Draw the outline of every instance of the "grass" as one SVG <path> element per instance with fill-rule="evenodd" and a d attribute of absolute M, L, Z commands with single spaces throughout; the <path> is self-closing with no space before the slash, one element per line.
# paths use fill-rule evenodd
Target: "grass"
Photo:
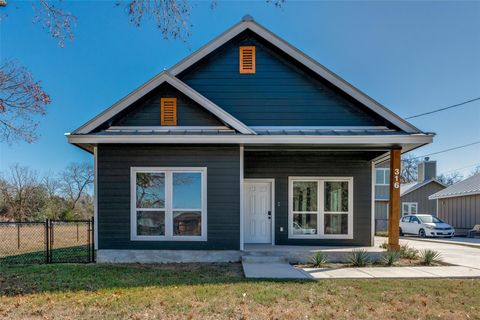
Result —
<path fill-rule="evenodd" d="M 0 271 L 0 319 L 98 319 L 297 319 L 304 318 L 325 319 L 419 319 L 478 319 L 480 311 L 480 280 L 471 279 L 451 280 L 445 279 L 413 280 L 361 279 L 355 280 L 285 281 L 248 280 L 243 278 L 240 264 L 122 265 L 65 265 L 14 266 L 2 267 Z"/>

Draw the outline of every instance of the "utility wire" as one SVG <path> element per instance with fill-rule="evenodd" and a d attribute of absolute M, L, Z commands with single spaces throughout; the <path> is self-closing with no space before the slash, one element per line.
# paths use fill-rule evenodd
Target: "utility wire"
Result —
<path fill-rule="evenodd" d="M 435 152 L 428 154 L 413 158 L 414 159 L 423 158 L 429 156 L 438 154 L 463 148 L 473 145 L 478 144 L 480 144 L 480 141 L 476 141 L 468 144 L 455 147 L 454 147 L 447 149 Z"/>
<path fill-rule="evenodd" d="M 406 119 L 410 119 L 420 117 L 422 116 L 431 114 L 449 109 L 461 106 L 475 101 L 480 100 L 480 97 L 479 97 L 477 98 L 476 98 L 466 101 L 453 105 L 445 107 L 427 112 L 404 118 Z"/>
<path fill-rule="evenodd" d="M 480 165 L 480 163 L 477 163 L 470 165 L 455 169 L 447 171 L 441 172 L 444 174 L 457 171 L 472 167 Z"/>

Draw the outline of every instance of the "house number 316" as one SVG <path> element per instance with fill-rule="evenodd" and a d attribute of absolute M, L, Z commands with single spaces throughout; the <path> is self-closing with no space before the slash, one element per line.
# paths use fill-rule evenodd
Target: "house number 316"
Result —
<path fill-rule="evenodd" d="M 400 186 L 400 170 L 398 169 L 394 169 L 394 175 L 393 177 L 394 183 L 393 185 L 395 189 L 398 189 Z"/>

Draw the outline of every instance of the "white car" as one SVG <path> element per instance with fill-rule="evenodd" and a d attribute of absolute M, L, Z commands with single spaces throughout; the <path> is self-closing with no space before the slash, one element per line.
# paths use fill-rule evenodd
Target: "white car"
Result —
<path fill-rule="evenodd" d="M 400 235 L 402 236 L 405 234 L 413 234 L 417 235 L 422 238 L 429 237 L 447 237 L 451 238 L 455 235 L 455 231 L 452 226 L 435 217 L 431 215 L 421 214 L 415 215 L 406 215 L 400 219 Z"/>

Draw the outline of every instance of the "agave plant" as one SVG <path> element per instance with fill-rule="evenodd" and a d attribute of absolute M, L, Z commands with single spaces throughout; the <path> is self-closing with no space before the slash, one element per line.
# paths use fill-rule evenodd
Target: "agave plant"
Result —
<path fill-rule="evenodd" d="M 400 246 L 400 257 L 406 259 L 414 260 L 418 258 L 419 252 L 417 249 L 411 247 L 406 244 Z"/>
<path fill-rule="evenodd" d="M 318 251 L 314 253 L 310 259 L 314 267 L 321 267 L 328 263 L 328 256 L 325 252 L 319 251 Z"/>
<path fill-rule="evenodd" d="M 357 267 L 363 267 L 367 265 L 370 261 L 369 256 L 367 251 L 363 249 L 354 249 L 350 254 L 348 258 L 349 263 L 354 266 Z"/>
<path fill-rule="evenodd" d="M 393 266 L 400 258 L 400 253 L 397 251 L 386 251 L 383 255 L 381 259 L 382 264 L 389 266 Z"/>
<path fill-rule="evenodd" d="M 420 257 L 422 264 L 429 266 L 442 261 L 441 254 L 438 252 L 434 250 L 429 249 L 425 249 L 420 252 Z"/>

